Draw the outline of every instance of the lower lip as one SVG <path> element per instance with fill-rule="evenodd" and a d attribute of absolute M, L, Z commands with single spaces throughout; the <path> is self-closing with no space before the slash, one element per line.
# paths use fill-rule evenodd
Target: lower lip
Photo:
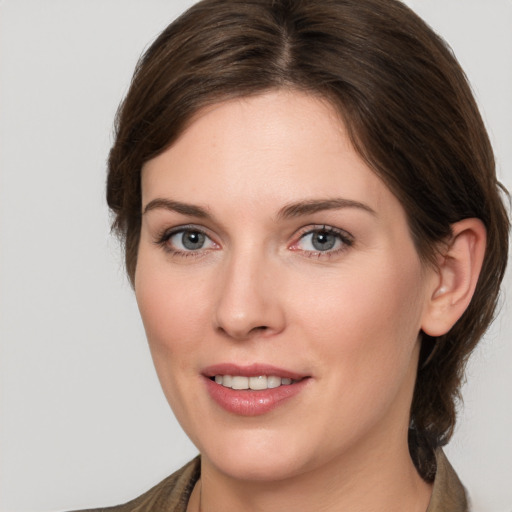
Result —
<path fill-rule="evenodd" d="M 299 393 L 305 388 L 309 379 L 305 378 L 299 381 L 289 385 L 282 385 L 276 388 L 255 391 L 253 390 L 235 390 L 221 385 L 208 378 L 205 378 L 207 389 L 212 399 L 219 405 L 228 412 L 243 416 L 256 416 L 264 414 L 274 409 Z"/>

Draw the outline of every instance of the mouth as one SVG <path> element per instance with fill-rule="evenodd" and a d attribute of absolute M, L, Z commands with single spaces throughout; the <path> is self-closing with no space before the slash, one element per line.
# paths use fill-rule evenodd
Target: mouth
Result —
<path fill-rule="evenodd" d="M 209 378 L 214 382 L 224 387 L 236 390 L 249 390 L 258 391 L 277 388 L 281 386 L 287 386 L 295 383 L 303 379 L 296 380 L 286 377 L 282 377 L 274 375 L 245 376 L 239 375 L 221 375 L 219 374 Z"/>
<path fill-rule="evenodd" d="M 256 364 L 248 366 L 241 366 L 230 364 L 222 364 L 207 368 L 203 372 L 208 393 L 215 403 L 230 413 L 243 416 L 256 416 L 264 414 L 286 403 L 305 389 L 311 379 L 310 375 L 305 375 L 271 366 Z"/>

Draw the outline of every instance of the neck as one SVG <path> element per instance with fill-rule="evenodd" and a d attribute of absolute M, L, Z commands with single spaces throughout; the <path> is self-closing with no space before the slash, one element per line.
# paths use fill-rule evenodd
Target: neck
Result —
<path fill-rule="evenodd" d="M 280 481 L 250 481 L 240 480 L 221 473 L 206 457 L 202 458 L 202 474 L 195 498 L 197 505 L 193 510 L 204 512 L 233 512 L 243 510 L 249 512 L 304 512 L 313 510 L 321 512 L 382 512 L 392 510 L 396 512 L 425 512 L 428 506 L 432 487 L 422 480 L 414 466 L 408 452 L 407 442 L 402 442 L 399 447 L 390 442 L 384 449 L 375 447 L 363 457 L 358 453 L 348 453 L 321 466 Z"/>

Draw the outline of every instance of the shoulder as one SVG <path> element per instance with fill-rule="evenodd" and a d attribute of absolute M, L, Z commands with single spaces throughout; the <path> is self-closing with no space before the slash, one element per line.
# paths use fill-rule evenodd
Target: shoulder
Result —
<path fill-rule="evenodd" d="M 456 473 L 441 449 L 436 450 L 436 461 L 437 467 L 431 500 L 427 512 L 443 512 L 447 511 L 454 512 L 468 512 L 469 508 L 465 490 Z"/>
<path fill-rule="evenodd" d="M 191 492 L 200 475 L 200 458 L 197 457 L 183 467 L 140 496 L 122 505 L 104 508 L 83 510 L 80 512 L 148 512 L 158 510 L 164 510 L 170 512 L 186 512 L 187 506 Z"/>

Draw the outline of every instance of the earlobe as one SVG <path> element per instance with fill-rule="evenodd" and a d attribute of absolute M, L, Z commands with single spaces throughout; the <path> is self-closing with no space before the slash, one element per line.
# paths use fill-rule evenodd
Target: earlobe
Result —
<path fill-rule="evenodd" d="M 482 222 L 475 218 L 469 218 L 458 222 L 452 225 L 452 236 L 442 250 L 440 254 L 435 285 L 427 304 L 422 320 L 422 329 L 427 335 L 437 337 L 447 333 L 462 315 L 471 301 L 483 263 L 486 245 L 486 229 Z"/>

